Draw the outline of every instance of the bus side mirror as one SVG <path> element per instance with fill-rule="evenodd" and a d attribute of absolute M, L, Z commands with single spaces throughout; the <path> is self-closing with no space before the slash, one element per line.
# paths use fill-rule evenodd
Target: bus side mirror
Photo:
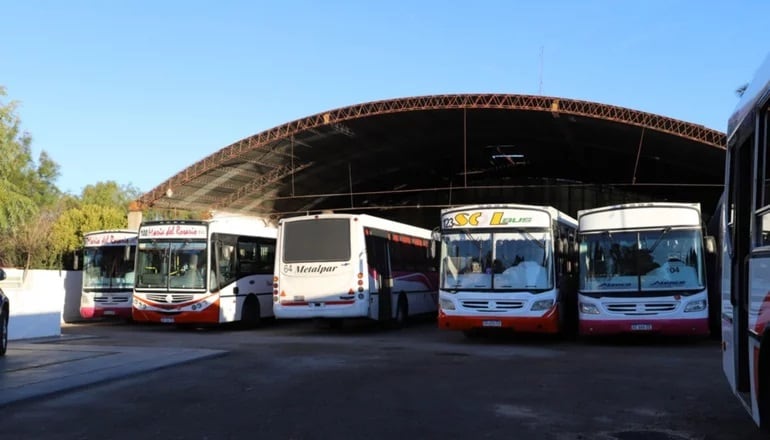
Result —
<path fill-rule="evenodd" d="M 1 268 L 0 269 L 0 281 L 1 281 L 6 279 L 6 275 L 5 271 Z"/>
<path fill-rule="evenodd" d="M 430 259 L 434 259 L 436 256 L 436 241 L 431 240 L 430 246 L 428 250 Z"/>
<path fill-rule="evenodd" d="M 716 244 L 715 237 L 713 236 L 705 236 L 704 239 L 704 245 L 705 249 L 708 254 L 715 254 L 716 252 Z"/>
<path fill-rule="evenodd" d="M 440 241 L 441 239 L 441 234 L 439 230 L 435 229 L 431 232 L 431 237 L 433 241 Z"/>
<path fill-rule="evenodd" d="M 126 245 L 125 247 L 124 245 L 124 253 L 123 257 L 124 261 L 129 261 L 131 256 L 131 249 L 130 245 Z"/>
<path fill-rule="evenodd" d="M 73 270 L 79 270 L 79 255 L 77 251 L 75 251 L 73 257 Z"/>
<path fill-rule="evenodd" d="M 556 253 L 561 254 L 568 250 L 566 243 L 566 239 L 562 238 L 560 238 L 555 241 L 555 249 Z"/>

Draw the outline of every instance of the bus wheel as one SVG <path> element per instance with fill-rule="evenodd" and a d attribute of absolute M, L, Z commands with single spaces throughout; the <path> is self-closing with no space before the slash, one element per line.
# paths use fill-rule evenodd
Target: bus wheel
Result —
<path fill-rule="evenodd" d="M 7 348 L 8 334 L 8 314 L 6 310 L 3 310 L 0 314 L 0 356 L 4 356 L 6 352 Z"/>
<path fill-rule="evenodd" d="M 243 306 L 241 318 L 241 326 L 245 328 L 253 328 L 257 327 L 260 323 L 260 310 L 259 303 L 256 297 L 252 296 L 248 296 Z"/>
<path fill-rule="evenodd" d="M 394 322 L 396 328 L 400 328 L 404 327 L 407 323 L 408 319 L 408 302 L 405 295 L 401 294 L 398 299 L 396 314 Z"/>

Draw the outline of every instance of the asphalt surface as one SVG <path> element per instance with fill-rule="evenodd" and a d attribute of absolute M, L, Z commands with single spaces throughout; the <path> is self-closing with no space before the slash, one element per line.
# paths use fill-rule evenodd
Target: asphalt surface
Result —
<path fill-rule="evenodd" d="M 434 322 L 417 322 L 402 330 L 383 330 L 362 322 L 336 331 L 307 322 L 278 321 L 253 330 L 220 329 L 182 330 L 173 327 L 102 323 L 67 325 L 63 330 L 65 337 L 54 343 L 39 344 L 40 351 L 54 357 L 75 353 L 48 374 L 64 369 L 82 381 L 72 386 L 47 390 L 0 405 L 0 439 L 241 439 L 394 439 L 590 439 L 605 440 L 758 439 L 763 438 L 736 398 L 732 395 L 722 373 L 718 340 L 627 339 L 563 341 L 551 338 L 522 336 L 467 340 L 459 333 L 438 330 Z M 24 356 L 34 360 L 35 344 L 11 341 L 7 358 L 1 361 L 0 394 L 14 388 L 9 374 L 40 369 L 15 358 Z M 85 359 L 91 359 L 92 372 L 80 374 L 72 369 Z M 99 360 L 111 359 L 111 368 L 97 367 Z M 122 368 L 119 374 L 104 378 L 105 371 Z M 58 363 L 43 362 L 47 368 Z"/>

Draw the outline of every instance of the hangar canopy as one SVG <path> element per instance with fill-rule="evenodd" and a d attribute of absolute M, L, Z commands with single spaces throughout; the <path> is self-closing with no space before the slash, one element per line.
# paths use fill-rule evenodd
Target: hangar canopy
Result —
<path fill-rule="evenodd" d="M 229 145 L 186 168 L 142 196 L 135 205 L 138 210 L 151 207 L 201 212 L 222 211 L 276 217 L 328 210 L 358 212 L 406 220 L 429 227 L 438 225 L 438 209 L 468 203 L 527 203 L 552 205 L 574 216 L 577 210 L 626 201 L 674 201 L 701 202 L 707 215 L 712 212 L 721 192 L 724 168 L 725 134 L 702 126 L 656 115 L 604 104 L 542 96 L 484 94 L 413 97 L 360 104 L 310 116 L 267 130 Z"/>

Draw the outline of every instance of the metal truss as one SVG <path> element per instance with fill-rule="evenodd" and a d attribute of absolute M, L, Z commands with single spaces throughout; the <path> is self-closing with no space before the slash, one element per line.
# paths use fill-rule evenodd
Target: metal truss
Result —
<path fill-rule="evenodd" d="M 139 206 L 150 206 L 156 201 L 163 198 L 168 188 L 176 188 L 182 186 L 229 161 L 255 149 L 270 148 L 277 150 L 276 142 L 288 139 L 299 133 L 325 126 L 348 136 L 354 136 L 342 123 L 354 119 L 380 115 L 416 111 L 456 109 L 494 109 L 550 112 L 555 117 L 562 115 L 572 115 L 599 119 L 637 126 L 677 136 L 724 150 L 726 142 L 725 133 L 699 125 L 671 118 L 621 107 L 584 101 L 542 96 L 498 94 L 460 94 L 456 95 L 436 95 L 395 99 L 360 104 L 313 115 L 281 125 L 236 142 L 202 159 L 164 182 L 144 195 L 137 201 Z M 242 196 L 239 192 L 233 195 L 235 201 Z"/>

